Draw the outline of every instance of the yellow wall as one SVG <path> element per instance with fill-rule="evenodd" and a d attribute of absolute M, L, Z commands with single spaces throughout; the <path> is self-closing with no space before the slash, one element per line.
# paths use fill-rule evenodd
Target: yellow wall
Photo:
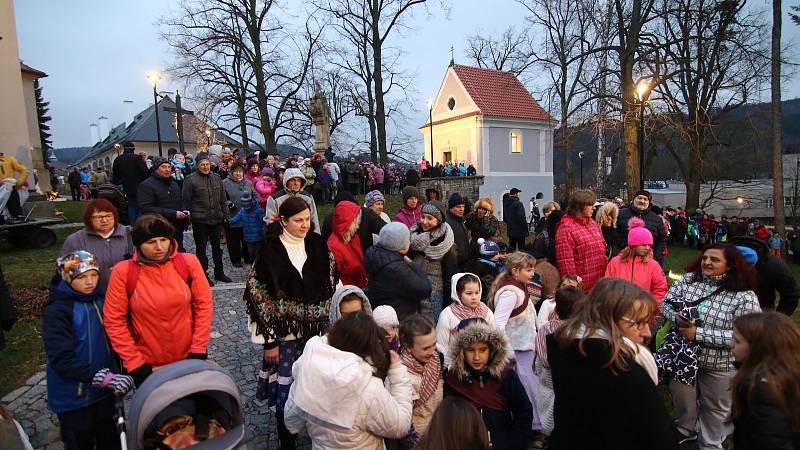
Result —
<path fill-rule="evenodd" d="M 465 161 L 474 164 L 477 168 L 479 163 L 478 146 L 476 138 L 476 131 L 478 126 L 477 115 L 466 118 L 433 126 L 434 162 L 443 162 L 443 153 L 452 152 L 452 162 L 458 162 Z M 423 136 L 424 152 L 425 158 L 430 160 L 431 151 L 430 140 L 430 130 L 427 126 L 419 129 Z"/>
<path fill-rule="evenodd" d="M 18 47 L 13 0 L 0 0 L 0 54 L 0 110 L 0 152 L 13 156 L 29 168 L 32 168 L 30 131 L 29 131 L 19 58 Z M 33 186 L 32 169 L 28 181 Z"/>

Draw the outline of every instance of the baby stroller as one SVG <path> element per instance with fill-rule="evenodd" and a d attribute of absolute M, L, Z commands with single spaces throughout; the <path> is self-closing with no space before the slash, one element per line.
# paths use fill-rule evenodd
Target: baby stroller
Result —
<path fill-rule="evenodd" d="M 127 204 L 127 200 L 124 194 L 119 190 L 117 186 L 111 183 L 105 183 L 98 186 L 96 194 L 97 198 L 103 198 L 109 201 L 116 209 L 121 223 L 125 225 L 130 225 L 128 218 Z"/>
<path fill-rule="evenodd" d="M 128 412 L 127 426 L 119 427 L 123 448 L 134 450 L 164 449 L 221 450 L 242 450 L 251 448 L 247 441 L 251 440 L 244 423 L 239 391 L 235 382 L 227 371 L 214 364 L 198 360 L 184 360 L 163 367 L 152 374 L 136 391 Z"/>

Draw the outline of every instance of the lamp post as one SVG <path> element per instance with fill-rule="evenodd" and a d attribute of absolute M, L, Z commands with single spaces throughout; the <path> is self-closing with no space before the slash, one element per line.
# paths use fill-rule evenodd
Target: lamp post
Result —
<path fill-rule="evenodd" d="M 640 190 L 644 190 L 644 108 L 651 89 L 650 81 L 646 79 L 640 79 L 635 86 L 635 93 L 640 105 L 639 123 L 638 144 L 640 173 L 639 188 Z"/>
<path fill-rule="evenodd" d="M 584 188 L 583 175 L 583 162 L 584 152 L 582 151 L 578 153 L 579 160 L 580 176 L 580 186 L 582 190 Z"/>
<path fill-rule="evenodd" d="M 434 156 L 433 133 L 432 109 L 434 105 L 434 100 L 430 98 L 426 100 L 426 104 L 429 109 L 429 117 L 430 139 L 430 146 L 431 158 L 430 165 L 432 166 L 434 163 Z"/>
<path fill-rule="evenodd" d="M 207 146 L 210 147 L 211 145 L 211 131 L 210 129 L 206 129 L 205 132 L 207 139 Z"/>
<path fill-rule="evenodd" d="M 160 79 L 160 73 L 154 71 L 147 74 L 146 78 L 152 82 L 153 86 L 154 107 L 154 111 L 156 119 L 157 136 L 159 153 L 159 157 L 163 157 L 162 143 L 161 139 L 159 114 L 158 107 L 158 103 L 157 84 Z"/>

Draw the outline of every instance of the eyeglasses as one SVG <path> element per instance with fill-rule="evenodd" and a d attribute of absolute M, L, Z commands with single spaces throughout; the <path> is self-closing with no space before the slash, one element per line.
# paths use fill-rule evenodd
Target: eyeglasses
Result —
<path fill-rule="evenodd" d="M 627 317 L 622 317 L 621 321 L 622 320 L 634 327 L 641 330 L 650 325 L 648 320 L 640 321 L 636 321 Z"/>
<path fill-rule="evenodd" d="M 114 216 L 111 214 L 106 214 L 104 215 L 92 215 L 91 218 L 92 220 L 101 221 L 110 221 L 114 219 Z"/>

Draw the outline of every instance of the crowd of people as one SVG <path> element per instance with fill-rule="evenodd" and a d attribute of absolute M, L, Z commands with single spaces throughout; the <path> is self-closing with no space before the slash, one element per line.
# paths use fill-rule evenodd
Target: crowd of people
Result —
<path fill-rule="evenodd" d="M 386 212 L 387 178 L 377 177 L 361 203 L 343 165 L 335 194 L 314 188 L 329 163 L 322 159 L 239 158 L 232 153 L 200 154 L 190 163 L 175 154 L 146 163 L 128 147 L 113 176 L 124 185 L 130 229 L 120 222 L 120 208 L 102 197 L 86 203 L 83 228 L 68 237 L 60 251 L 44 321 L 49 406 L 58 414 L 66 449 L 114 448 L 113 399 L 145 381 L 159 367 L 185 359 L 206 359 L 213 309 L 206 246 L 211 243 L 215 281 L 231 281 L 222 269 L 221 235 L 225 238 L 232 265 L 252 267 L 244 289 L 248 335 L 259 350 L 256 397 L 274 409 L 280 449 L 295 449 L 298 435 L 308 435 L 314 449 L 528 449 L 674 449 L 693 442 L 701 449 L 720 449 L 731 434 L 736 449 L 800 449 L 800 388 L 800 330 L 789 318 L 797 306 L 800 289 L 783 261 L 755 236 L 737 235 L 706 241 L 681 278 L 670 286 L 661 264 L 669 246 L 679 242 L 666 214 L 652 206 L 649 191 L 636 191 L 628 205 L 600 199 L 590 190 L 575 190 L 564 202 L 546 202 L 530 222 L 515 187 L 503 202 L 504 221 L 498 220 L 490 197 L 470 202 L 459 194 L 424 193 L 409 183 L 401 189 L 402 209 Z M 195 254 L 185 253 L 181 236 L 190 224 L 196 245 Z M 666 385 L 675 411 L 671 417 L 657 386 Z M 331 200 L 333 211 L 320 219 L 317 204 Z"/>

